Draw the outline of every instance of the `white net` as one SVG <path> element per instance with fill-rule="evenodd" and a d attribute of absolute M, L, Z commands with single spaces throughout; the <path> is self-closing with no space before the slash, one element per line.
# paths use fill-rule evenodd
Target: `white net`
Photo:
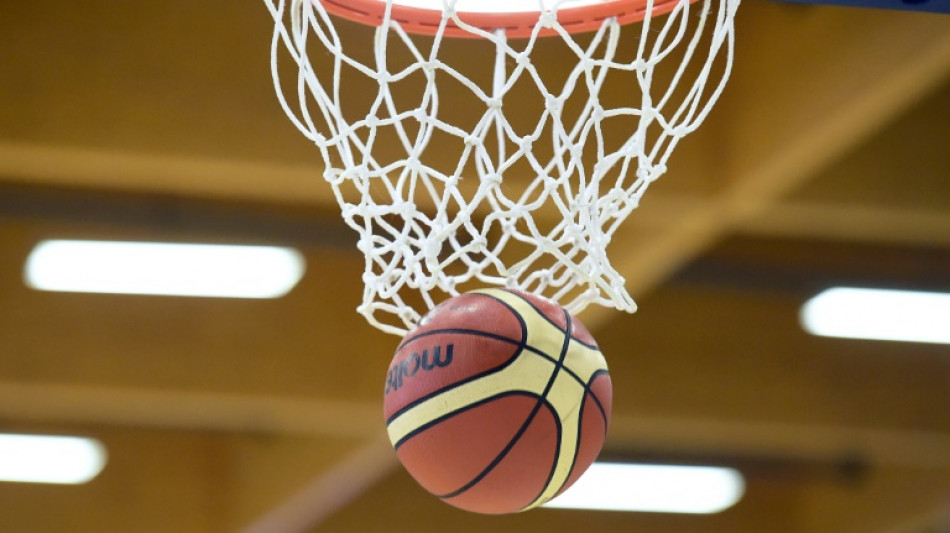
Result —
<path fill-rule="evenodd" d="M 365 256 L 364 297 L 358 309 L 376 328 L 401 335 L 429 309 L 448 296 L 483 286 L 513 286 L 553 299 L 575 314 L 592 303 L 629 311 L 636 309 L 622 276 L 610 265 L 606 248 L 623 220 L 636 208 L 648 186 L 666 171 L 668 159 L 679 140 L 699 127 L 723 89 L 733 61 L 733 20 L 739 0 L 678 1 L 668 14 L 653 17 L 650 1 L 644 21 L 625 26 L 607 17 L 596 31 L 573 35 L 558 23 L 557 10 L 571 6 L 571 0 L 548 5 L 529 38 L 508 39 L 504 30 L 488 31 L 468 25 L 454 13 L 455 0 L 443 0 L 442 24 L 432 36 L 412 35 L 390 18 L 389 0 L 380 27 L 366 27 L 332 16 L 318 0 L 267 0 L 276 23 L 272 51 L 274 81 L 285 113 L 322 154 L 326 166 L 322 175 L 333 189 L 347 224 L 359 233 L 358 246 Z M 449 22 L 477 39 L 457 39 L 443 36 Z"/>

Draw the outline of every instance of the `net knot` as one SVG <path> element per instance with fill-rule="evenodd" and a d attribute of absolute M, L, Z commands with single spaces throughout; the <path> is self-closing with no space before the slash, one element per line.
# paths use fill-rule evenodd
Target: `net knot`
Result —
<path fill-rule="evenodd" d="M 599 104 L 600 103 L 595 101 L 593 104 L 592 116 L 593 120 L 598 121 L 596 122 L 602 121 L 605 115 L 605 111 L 604 107 Z"/>
<path fill-rule="evenodd" d="M 456 290 L 456 286 L 457 282 L 456 278 L 449 276 L 447 276 L 440 280 L 440 283 L 445 286 L 447 291 L 452 292 Z"/>
<path fill-rule="evenodd" d="M 368 238 L 363 237 L 363 238 L 358 239 L 357 243 L 357 247 L 360 252 L 365 253 L 369 252 L 372 248 L 372 244 Z M 366 273 L 364 273 L 364 278 L 365 280 Z"/>
<path fill-rule="evenodd" d="M 393 202 L 392 207 L 392 213 L 396 214 L 400 216 L 404 219 L 410 219 L 416 212 L 415 205 L 408 201 L 400 201 L 398 202 Z"/>
<path fill-rule="evenodd" d="M 332 168 L 328 168 L 324 170 L 323 176 L 324 180 L 330 184 L 336 186 L 340 185 L 344 181 L 344 177 L 342 172 L 338 169 Z"/>
<path fill-rule="evenodd" d="M 659 164 L 652 166 L 643 166 L 639 168 L 636 173 L 638 178 L 639 179 L 647 183 L 652 183 L 667 171 L 666 165 Z"/>
<path fill-rule="evenodd" d="M 534 139 L 530 137 L 526 136 L 519 140 L 519 146 L 521 150 L 525 153 L 531 153 L 534 143 Z"/>
<path fill-rule="evenodd" d="M 621 205 L 627 203 L 629 196 L 624 189 L 616 186 L 602 196 L 602 202 L 609 205 Z"/>
<path fill-rule="evenodd" d="M 419 174 L 423 172 L 424 167 L 414 152 L 405 160 L 405 167 L 415 174 Z"/>
<path fill-rule="evenodd" d="M 427 265 L 431 266 L 437 259 L 442 249 L 442 239 L 432 238 L 426 240 L 423 245 L 423 252 L 426 259 Z"/>
<path fill-rule="evenodd" d="M 539 18 L 538 24 L 545 28 L 552 28 L 557 22 L 557 16 L 555 11 L 544 11 Z"/>
<path fill-rule="evenodd" d="M 359 210 L 356 205 L 349 203 L 341 204 L 341 213 L 345 220 L 349 220 L 354 218 L 357 216 L 362 216 Z"/>
<path fill-rule="evenodd" d="M 684 125 L 680 125 L 672 129 L 672 135 L 675 137 L 684 137 L 692 132 L 692 128 Z"/>
<path fill-rule="evenodd" d="M 500 185 L 503 181 L 502 176 L 498 173 L 486 173 L 481 177 L 481 181 L 485 186 L 490 187 L 496 187 Z"/>
<path fill-rule="evenodd" d="M 412 111 L 412 117 L 421 124 L 424 124 L 428 122 L 428 116 L 426 112 L 422 109 L 416 109 Z"/>
<path fill-rule="evenodd" d="M 516 64 L 520 67 L 525 67 L 531 64 L 531 60 L 530 55 L 527 51 L 519 53 L 515 56 L 515 60 Z"/>

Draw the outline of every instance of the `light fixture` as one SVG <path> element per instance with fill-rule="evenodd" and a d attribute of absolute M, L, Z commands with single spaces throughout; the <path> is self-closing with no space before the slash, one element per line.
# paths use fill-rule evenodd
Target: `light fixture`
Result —
<path fill-rule="evenodd" d="M 814 335 L 849 338 L 934 343 L 950 343 L 950 294 L 945 293 L 838 287 L 826 290 L 813 297 L 803 305 L 800 315 L 801 323 L 805 330 Z"/>
<path fill-rule="evenodd" d="M 0 481 L 70 484 L 81 484 L 89 481 L 98 475 L 105 465 L 106 457 L 105 449 L 101 443 L 93 439 L 75 437 L 8 434 L 0 434 Z"/>
<path fill-rule="evenodd" d="M 289 292 L 302 277 L 305 265 L 302 255 L 294 249 L 268 246 L 253 246 L 106 241 L 48 240 L 39 243 L 31 252 L 25 265 L 25 281 L 31 288 L 50 291 L 248 298 L 277 298 Z"/>
<path fill-rule="evenodd" d="M 595 462 L 567 491 L 543 505 L 552 508 L 677 513 L 708 514 L 720 512 L 734 505 L 744 494 L 744 479 L 738 471 L 730 468 L 702 466 L 685 466 Z"/>

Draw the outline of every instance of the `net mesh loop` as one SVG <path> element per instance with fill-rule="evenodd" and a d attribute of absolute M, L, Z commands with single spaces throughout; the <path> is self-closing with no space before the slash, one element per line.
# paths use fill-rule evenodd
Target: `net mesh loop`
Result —
<path fill-rule="evenodd" d="M 456 0 L 442 0 L 442 22 L 432 37 L 411 34 L 391 17 L 392 0 L 388 1 L 379 27 L 363 27 L 330 14 L 319 0 L 265 0 L 276 23 L 272 43 L 272 73 L 280 104 L 296 128 L 317 147 L 326 165 L 322 176 L 332 189 L 346 223 L 359 234 L 358 247 L 365 257 L 363 302 L 357 309 L 374 327 L 401 335 L 442 299 L 482 286 L 516 287 L 553 299 L 575 314 L 592 303 L 631 312 L 636 308 L 621 274 L 611 265 L 606 251 L 621 222 L 638 207 L 649 185 L 665 173 L 672 152 L 681 139 L 698 128 L 720 96 L 733 65 L 733 21 L 739 0 L 681 0 L 662 16 L 652 16 L 652 0 L 641 23 L 625 25 L 606 17 L 595 31 L 573 34 L 560 24 L 557 13 L 577 0 L 539 1 L 541 12 L 529 38 L 508 39 L 504 29 L 487 30 L 467 24 L 455 10 Z M 478 39 L 457 39 L 444 36 L 449 24 Z"/>

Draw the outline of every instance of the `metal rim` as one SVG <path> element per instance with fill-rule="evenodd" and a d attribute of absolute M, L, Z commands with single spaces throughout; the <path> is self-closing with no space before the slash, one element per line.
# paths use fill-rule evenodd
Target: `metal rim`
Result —
<path fill-rule="evenodd" d="M 582 33 L 598 29 L 605 19 L 613 17 L 622 25 L 643 20 L 648 12 L 649 0 L 614 0 L 596 4 L 557 10 L 557 20 L 568 33 Z M 456 14 L 465 23 L 487 31 L 503 29 L 509 38 L 525 38 L 531 35 L 541 15 L 539 11 L 508 13 L 469 12 L 461 11 Z M 346 19 L 372 26 L 381 26 L 387 6 L 386 0 L 310 0 L 322 4 L 328 12 Z M 391 19 L 399 23 L 403 29 L 411 33 L 427 35 L 437 35 L 442 19 L 442 10 L 411 7 L 393 3 L 391 10 Z M 652 5 L 652 16 L 662 15 L 672 11 L 681 0 L 653 0 Z M 442 35 L 451 37 L 472 38 L 480 37 L 459 27 L 449 20 Z M 556 33 L 552 28 L 541 28 L 540 35 L 550 35 Z"/>

